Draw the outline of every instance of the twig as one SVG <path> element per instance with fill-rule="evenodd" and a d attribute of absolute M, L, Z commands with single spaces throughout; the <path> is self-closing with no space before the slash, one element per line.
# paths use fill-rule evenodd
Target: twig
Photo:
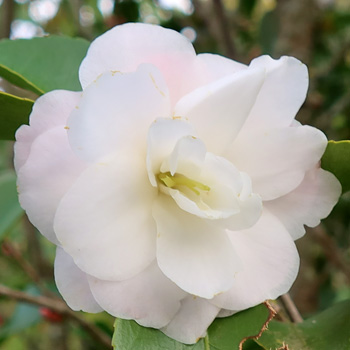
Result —
<path fill-rule="evenodd" d="M 283 295 L 282 294 L 281 299 L 282 303 L 291 319 L 294 323 L 299 323 L 303 322 L 303 319 L 296 306 L 289 294 L 290 293 L 287 293 Z"/>
<path fill-rule="evenodd" d="M 344 260 L 342 255 L 331 236 L 328 235 L 322 225 L 316 227 L 308 230 L 310 236 L 318 242 L 323 249 L 325 255 L 330 263 L 331 263 L 341 271 L 343 272 L 349 282 L 350 282 L 350 269 L 348 265 Z"/>
<path fill-rule="evenodd" d="M 21 251 L 14 245 L 9 242 L 9 240 L 5 239 L 2 245 L 2 249 L 4 249 L 9 257 L 13 258 L 21 268 L 26 274 L 39 288 L 42 293 L 48 296 L 54 296 L 54 294 L 46 287 L 37 271 L 28 261 L 24 259 Z"/>
<path fill-rule="evenodd" d="M 230 30 L 223 6 L 221 0 L 213 0 L 214 10 L 216 12 L 217 20 L 218 25 L 220 29 L 222 38 L 226 48 L 226 55 L 231 58 L 235 58 L 236 53 L 235 50 L 233 42 L 230 34 Z"/>
<path fill-rule="evenodd" d="M 34 296 L 21 291 L 16 290 L 12 289 L 0 284 L 0 295 L 6 296 L 13 299 L 24 302 L 48 308 L 65 316 L 75 321 L 91 335 L 94 339 L 108 348 L 111 348 L 111 341 L 110 337 L 98 328 L 83 319 L 76 313 L 67 307 L 65 303 L 59 299 L 55 299 L 44 296 Z"/>
<path fill-rule="evenodd" d="M 0 34 L 0 38 L 9 38 L 11 33 L 11 25 L 14 18 L 15 10 L 15 5 L 16 5 L 15 1 L 11 0 L 4 0 L 2 7 L 2 17 L 0 23 L 1 23 Z"/>
<path fill-rule="evenodd" d="M 266 320 L 262 326 L 258 334 L 256 335 L 246 337 L 242 339 L 239 345 L 239 350 L 242 350 L 243 348 L 243 344 L 249 339 L 256 339 L 260 338 L 265 330 L 267 330 L 269 324 L 271 320 L 275 317 L 277 313 L 274 309 L 269 302 L 270 301 L 266 301 L 262 304 L 264 304 L 268 310 L 269 314 Z"/>

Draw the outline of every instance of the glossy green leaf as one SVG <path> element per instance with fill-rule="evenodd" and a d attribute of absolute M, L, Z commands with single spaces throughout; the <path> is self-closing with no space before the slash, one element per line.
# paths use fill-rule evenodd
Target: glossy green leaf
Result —
<path fill-rule="evenodd" d="M 0 139 L 5 140 L 15 140 L 15 133 L 18 127 L 23 124 L 28 124 L 29 116 L 31 112 L 34 101 L 24 98 L 20 98 L 0 91 Z"/>
<path fill-rule="evenodd" d="M 18 86 L 36 93 L 40 94 L 57 89 L 63 89 L 76 91 L 81 89 L 78 77 L 78 68 L 88 49 L 89 42 L 83 39 L 54 36 L 40 38 L 12 40 L 5 39 L 0 42 L 0 76 L 12 83 Z"/>
<path fill-rule="evenodd" d="M 322 168 L 331 172 L 337 177 L 340 182 L 342 186 L 343 193 L 344 193 L 350 190 L 350 140 L 338 141 L 340 142 L 333 141 L 329 141 L 325 152 L 322 158 L 321 163 Z"/>
<path fill-rule="evenodd" d="M 299 324 L 288 323 L 284 323 L 273 321 L 269 324 L 268 330 L 264 332 L 262 337 L 255 341 L 265 349 L 274 349 L 282 347 L 283 343 L 287 344 L 291 350 L 350 350 L 350 300 L 348 300 L 337 304 L 323 312 Z"/>
<path fill-rule="evenodd" d="M 206 337 L 201 339 L 195 345 L 186 345 L 178 342 L 166 336 L 160 331 L 154 329 L 142 327 L 134 321 L 116 319 L 113 340 L 113 345 L 115 350 L 176 350 L 229 350 L 238 349 L 241 341 L 247 337 L 256 336 L 261 330 L 269 316 L 269 311 L 264 304 L 252 308 L 238 313 L 230 317 L 216 319 L 209 328 Z"/>
<path fill-rule="evenodd" d="M 8 171 L 0 174 L 0 194 L 1 192 L 0 201 L 0 240 L 21 216 L 23 214 L 23 210 L 19 205 L 17 192 L 16 185 L 16 174 L 12 171 Z"/>

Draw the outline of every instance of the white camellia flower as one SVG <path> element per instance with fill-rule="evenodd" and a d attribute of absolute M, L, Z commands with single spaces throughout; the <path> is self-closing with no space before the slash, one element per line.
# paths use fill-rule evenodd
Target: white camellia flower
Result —
<path fill-rule="evenodd" d="M 189 40 L 175 31 L 148 24 L 126 24 L 113 28 L 92 43 L 79 71 L 83 92 L 52 91 L 39 98 L 34 105 L 29 126 L 22 126 L 17 133 L 15 165 L 17 170 L 20 201 L 31 221 L 49 240 L 56 244 L 55 278 L 59 290 L 71 309 L 98 312 L 104 310 L 117 317 L 136 320 L 141 325 L 158 328 L 171 337 L 185 343 L 195 343 L 204 333 L 216 316 L 226 316 L 287 293 L 296 277 L 300 260 L 294 242 L 305 233 L 304 225 L 315 226 L 330 213 L 341 192 L 340 184 L 332 174 L 321 169 L 319 164 L 327 144 L 326 136 L 314 127 L 300 125 L 294 118 L 305 98 L 308 85 L 307 67 L 296 59 L 287 56 L 276 60 L 266 56 L 254 59 L 249 66 L 212 54 L 196 54 Z"/>

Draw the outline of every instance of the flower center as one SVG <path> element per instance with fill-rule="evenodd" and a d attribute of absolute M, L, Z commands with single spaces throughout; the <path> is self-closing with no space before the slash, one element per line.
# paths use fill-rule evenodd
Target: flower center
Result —
<path fill-rule="evenodd" d="M 158 181 L 162 183 L 167 187 L 170 188 L 179 189 L 184 186 L 185 187 L 194 192 L 195 194 L 200 195 L 200 190 L 206 191 L 210 191 L 210 187 L 207 186 L 195 180 L 189 178 L 181 174 L 176 173 L 172 176 L 170 172 L 167 172 L 163 173 L 159 173 L 157 176 Z"/>

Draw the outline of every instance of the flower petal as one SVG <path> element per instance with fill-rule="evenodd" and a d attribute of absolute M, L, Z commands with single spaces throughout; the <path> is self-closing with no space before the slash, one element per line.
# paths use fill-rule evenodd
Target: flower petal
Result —
<path fill-rule="evenodd" d="M 277 218 L 264 209 L 263 214 L 258 222 L 252 228 L 242 231 L 233 231 L 229 234 L 232 244 L 239 255 L 242 262 L 242 270 L 237 273 L 234 279 L 232 288 L 228 291 L 213 298 L 211 302 L 217 306 L 226 309 L 237 311 L 245 309 L 256 305 L 268 299 L 275 299 L 289 290 L 297 275 L 299 264 L 299 257 L 294 243 L 287 231 Z"/>
<path fill-rule="evenodd" d="M 179 139 L 188 135 L 195 136 L 195 132 L 190 123 L 185 120 L 180 118 L 172 119 L 159 118 L 150 126 L 148 134 L 147 151 L 147 160 L 146 158 L 149 179 L 153 186 L 157 186 L 155 175 L 159 173 L 161 166 L 165 159 L 167 159 L 173 151 Z"/>
<path fill-rule="evenodd" d="M 263 133 L 252 133 L 244 138 L 239 137 L 225 155 L 239 169 L 249 174 L 252 180 L 253 191 L 261 196 L 265 200 L 271 200 L 286 194 L 298 186 L 304 177 L 306 171 L 314 167 L 319 161 L 327 145 L 327 140 L 324 134 L 317 129 L 309 126 L 296 126 L 277 129 L 272 129 Z"/>
<path fill-rule="evenodd" d="M 200 174 L 200 170 L 203 165 L 205 159 L 206 153 L 206 149 L 204 144 L 201 140 L 196 138 L 193 136 L 184 136 L 177 142 L 171 154 L 162 164 L 159 170 L 164 173 L 169 171 L 173 175 L 176 173 L 181 174 L 190 178 L 194 178 Z"/>
<path fill-rule="evenodd" d="M 186 296 L 186 293 L 179 288 L 162 273 L 156 263 L 154 263 L 133 278 L 119 282 L 105 281 L 100 280 L 93 277 L 88 278 L 92 293 L 100 305 L 111 315 L 125 319 L 133 319 L 143 326 L 158 328 L 162 327 L 170 322 L 180 307 L 180 300 Z"/>
<path fill-rule="evenodd" d="M 55 279 L 58 290 L 70 308 L 75 311 L 79 311 L 81 310 L 86 312 L 95 313 L 103 311 L 91 293 L 87 278 L 87 275 L 78 268 L 71 257 L 61 248 L 57 247 L 54 267 L 55 273 Z"/>
<path fill-rule="evenodd" d="M 320 168 L 316 168 L 307 172 L 301 184 L 296 189 L 284 196 L 272 201 L 265 202 L 264 205 L 276 216 L 280 219 L 294 240 L 298 239 L 304 235 L 305 231 L 304 225 L 311 227 L 315 227 L 320 223 L 320 219 L 327 217 L 337 202 L 341 193 L 341 185 L 334 175 Z"/>
<path fill-rule="evenodd" d="M 243 130 L 241 131 L 249 133 L 249 130 L 264 129 L 289 126 L 303 103 L 306 97 L 308 86 L 308 74 L 307 67 L 298 60 L 292 57 L 284 56 L 277 60 L 275 60 L 268 56 L 262 56 L 253 60 L 249 67 L 257 69 L 266 69 L 266 78 L 248 118 Z"/>
<path fill-rule="evenodd" d="M 153 213 L 157 226 L 158 237 L 157 242 L 157 258 L 158 264 L 163 273 L 185 291 L 192 294 L 206 298 L 211 298 L 216 294 L 226 291 L 231 287 L 235 273 L 239 270 L 240 264 L 225 231 L 219 227 L 213 225 L 211 221 L 198 218 L 179 209 L 175 203 L 170 197 L 163 195 L 159 195 L 153 206 Z"/>
<path fill-rule="evenodd" d="M 140 272 L 155 259 L 156 227 L 151 213 L 152 201 L 157 192 L 149 183 L 143 159 L 136 154 L 126 154 L 122 153 L 107 159 L 86 169 L 63 198 L 57 210 L 54 225 L 55 232 L 64 249 L 72 256 L 76 264 L 85 272 L 97 278 L 107 280 L 121 280 L 132 277 Z"/>
<path fill-rule="evenodd" d="M 264 79 L 265 73 L 263 69 L 246 69 L 199 88 L 185 96 L 179 101 L 175 107 L 175 115 L 187 118 L 197 131 L 200 139 L 203 140 L 208 150 L 218 155 L 231 144 L 243 125 L 254 103 Z"/>
<path fill-rule="evenodd" d="M 150 63 L 156 66 L 162 73 L 170 90 L 172 101 L 177 101 L 179 97 L 191 90 L 191 80 L 186 79 L 191 73 L 196 55 L 192 45 L 184 36 L 175 31 L 150 24 L 132 23 L 129 23 L 115 27 L 93 41 L 89 49 L 86 57 L 81 64 L 79 74 L 81 83 L 84 88 L 96 79 L 96 77 L 105 72 L 111 70 L 117 70 L 123 73 L 135 71 L 140 64 L 145 63 Z"/>
<path fill-rule="evenodd" d="M 78 103 L 80 98 L 80 93 L 76 92 L 60 90 L 56 90 L 47 93 L 36 100 L 30 117 L 30 126 L 26 125 L 22 125 L 16 132 L 15 155 L 14 163 L 17 173 L 26 161 L 30 153 L 32 143 L 38 136 L 46 131 L 61 125 L 63 128 L 66 124 L 67 118 L 71 112 Z"/>
<path fill-rule="evenodd" d="M 197 342 L 200 338 L 205 336 L 207 328 L 208 328 L 215 318 L 220 310 L 219 308 L 209 303 L 207 300 L 190 295 L 181 301 L 181 307 L 179 311 L 167 326 L 161 329 L 161 331 L 170 337 L 180 342 L 187 344 L 192 344 Z"/>
<path fill-rule="evenodd" d="M 150 65 L 141 65 L 135 73 L 123 74 L 115 72 L 106 72 L 85 89 L 79 104 L 72 113 L 68 121 L 68 133 L 71 146 L 77 155 L 88 161 L 95 161 L 112 152 L 130 147 L 140 153 L 145 154 L 148 128 L 157 117 L 170 117 L 170 107 L 167 89 L 160 72 L 154 67 Z"/>
<path fill-rule="evenodd" d="M 223 309 L 221 309 L 217 316 L 217 318 L 223 318 L 231 316 L 237 312 L 235 311 Z"/>
<path fill-rule="evenodd" d="M 260 217 L 262 213 L 262 201 L 260 196 L 252 192 L 251 180 L 247 174 L 241 172 L 241 178 L 243 181 L 243 186 L 241 190 L 238 198 L 238 202 L 240 210 L 239 212 L 226 219 L 221 220 L 220 225 L 230 230 L 236 231 L 237 230 L 241 230 L 252 227 L 256 223 Z"/>
<path fill-rule="evenodd" d="M 57 126 L 43 133 L 36 137 L 31 146 L 31 151 L 25 163 L 17 173 L 18 177 L 17 186 L 18 184 L 19 200 L 21 205 L 25 210 L 30 220 L 39 230 L 45 237 L 55 244 L 59 244 L 53 229 L 53 223 L 56 210 L 61 199 L 81 173 L 86 168 L 86 164 L 79 159 L 71 150 L 68 142 L 67 133 L 63 126 Z"/>
<path fill-rule="evenodd" d="M 195 71 L 198 75 L 198 80 L 199 86 L 210 83 L 225 77 L 233 74 L 239 71 L 244 70 L 248 68 L 246 65 L 216 54 L 204 53 L 197 55 L 195 63 Z"/>

